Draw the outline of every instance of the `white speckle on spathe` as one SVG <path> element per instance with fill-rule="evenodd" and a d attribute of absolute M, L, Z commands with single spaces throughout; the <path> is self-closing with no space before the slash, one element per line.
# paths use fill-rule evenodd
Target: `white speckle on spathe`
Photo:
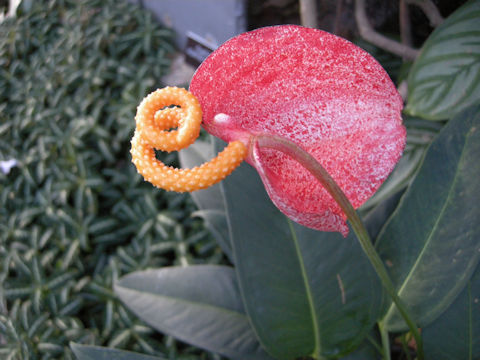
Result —
<path fill-rule="evenodd" d="M 222 113 L 219 113 L 214 116 L 214 122 L 218 124 L 224 124 L 229 122 L 230 118 L 230 116 L 226 114 Z"/>

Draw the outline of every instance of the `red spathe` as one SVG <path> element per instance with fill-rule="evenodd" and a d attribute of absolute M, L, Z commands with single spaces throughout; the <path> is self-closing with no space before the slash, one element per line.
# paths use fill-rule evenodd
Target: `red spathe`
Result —
<path fill-rule="evenodd" d="M 199 99 L 203 112 L 203 125 L 208 132 L 226 141 L 241 140 L 247 142 L 250 135 L 273 134 L 291 140 L 315 157 L 325 168 L 343 190 L 356 209 L 375 192 L 395 166 L 404 148 L 406 136 L 401 117 L 403 102 L 389 76 L 373 57 L 347 40 L 319 30 L 292 25 L 283 25 L 263 28 L 242 34 L 226 42 L 207 58 L 197 70 L 190 85 L 190 91 Z M 332 198 L 313 176 L 293 159 L 275 150 L 255 148 L 246 160 L 257 169 L 271 199 L 283 213 L 298 223 L 317 230 L 347 233 L 346 216 Z"/>

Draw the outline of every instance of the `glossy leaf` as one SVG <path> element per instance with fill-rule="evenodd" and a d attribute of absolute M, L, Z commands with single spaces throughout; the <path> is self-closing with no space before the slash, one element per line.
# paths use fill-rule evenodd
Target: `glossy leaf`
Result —
<path fill-rule="evenodd" d="M 190 193 L 199 210 L 191 215 L 198 216 L 204 219 L 206 227 L 210 230 L 213 235 L 225 254 L 233 261 L 232 251 L 228 231 L 228 226 L 225 213 L 225 205 L 220 183 L 206 189 L 197 191 Z M 215 156 L 212 144 L 205 141 L 198 140 L 187 148 L 180 151 L 179 156 L 182 168 L 192 168 L 212 159 Z"/>
<path fill-rule="evenodd" d="M 293 223 L 278 210 L 269 199 L 255 170 L 245 163 L 223 182 L 237 273 L 247 312 L 262 344 L 271 355 L 279 359 L 291 359 L 302 356 L 325 357 L 341 356 L 359 344 L 367 334 L 376 318 L 376 313 L 381 293 L 377 280 L 352 233 L 346 239 L 337 233 L 318 232 Z"/>
<path fill-rule="evenodd" d="M 468 281 L 480 258 L 480 209 L 478 205 L 480 201 L 480 165 L 478 158 L 480 151 L 480 106 L 475 106 L 460 114 L 450 121 L 430 146 L 417 176 L 400 201 L 399 205 L 380 234 L 377 244 L 378 252 L 384 260 L 399 294 L 420 326 L 425 326 L 441 314 L 453 301 Z M 407 330 L 394 305 L 390 304 L 383 319 L 387 329 L 394 331 Z"/>
<path fill-rule="evenodd" d="M 262 351 L 245 314 L 239 291 L 236 283 L 233 269 L 225 266 L 199 265 L 198 266 L 165 268 L 133 273 L 121 278 L 115 287 L 115 291 L 122 301 L 138 316 L 148 324 L 159 331 L 170 335 L 195 346 L 233 358 L 266 360 L 270 358 Z"/>
<path fill-rule="evenodd" d="M 464 289 L 450 307 L 436 320 L 423 330 L 424 346 L 427 359 L 436 360 L 471 360 L 480 358 L 480 267 L 477 267 L 476 271 Z"/>
<path fill-rule="evenodd" d="M 457 10 L 444 21 L 431 35 L 424 44 L 420 55 L 415 62 L 408 79 L 409 89 L 408 104 L 405 110 L 411 114 L 435 120 L 451 118 L 455 114 L 478 101 L 480 97 L 480 1 L 471 0 Z"/>
<path fill-rule="evenodd" d="M 133 352 L 104 347 L 96 346 L 83 345 L 74 343 L 71 343 L 70 346 L 75 355 L 78 360 L 165 360 L 164 358 L 156 357 L 137 353 Z"/>

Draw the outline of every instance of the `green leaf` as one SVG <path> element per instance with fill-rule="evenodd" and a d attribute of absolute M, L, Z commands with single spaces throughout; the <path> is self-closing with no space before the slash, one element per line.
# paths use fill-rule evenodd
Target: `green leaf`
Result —
<path fill-rule="evenodd" d="M 471 360 L 480 358 L 480 266 L 479 266 L 466 286 L 451 306 L 437 319 L 427 327 L 423 329 L 424 347 L 427 359 L 438 360 L 455 360 L 460 359 Z"/>
<path fill-rule="evenodd" d="M 280 359 L 291 359 L 302 356 L 325 357 L 338 357 L 355 348 L 366 336 L 376 318 L 381 292 L 378 281 L 352 232 L 346 239 L 337 233 L 323 233 L 311 230 L 293 223 L 280 213 L 270 200 L 255 170 L 247 164 L 244 164 L 223 182 L 236 267 L 237 275 L 247 311 L 256 333 L 265 349 L 274 357 Z"/>
<path fill-rule="evenodd" d="M 436 318 L 448 307 L 463 288 L 474 270 L 480 258 L 480 209 L 478 205 L 480 201 L 480 165 L 478 158 L 480 151 L 480 106 L 475 106 L 460 114 L 449 122 L 430 146 L 418 174 L 400 201 L 399 205 L 379 235 L 377 246 L 380 255 L 384 260 L 400 296 L 420 326 L 425 326 Z M 401 317 L 394 306 L 390 303 L 383 319 L 387 329 L 395 332 L 407 329 Z"/>
<path fill-rule="evenodd" d="M 396 165 L 393 171 L 370 199 L 358 210 L 364 214 L 371 211 L 375 207 L 395 194 L 406 189 L 412 180 L 419 168 L 424 156 L 426 149 L 433 139 L 443 127 L 443 122 L 432 122 L 432 121 L 404 116 L 403 121 L 407 131 L 407 141 L 403 155 Z"/>
<path fill-rule="evenodd" d="M 480 97 L 480 1 L 471 0 L 457 10 L 444 21 L 431 35 L 426 41 L 418 58 L 415 62 L 408 79 L 409 90 L 408 101 L 406 112 L 434 120 L 447 119 L 471 105 L 479 101 Z"/>
<path fill-rule="evenodd" d="M 378 235 L 388 219 L 390 217 L 397 206 L 400 199 L 404 191 L 399 191 L 388 198 L 382 202 L 361 218 L 371 238 L 375 239 Z"/>
<path fill-rule="evenodd" d="M 236 283 L 233 269 L 225 266 L 199 265 L 198 266 L 165 268 L 133 273 L 121 278 L 115 286 L 115 291 L 122 301 L 138 316 L 144 321 L 157 330 L 170 335 L 190 344 L 233 358 L 244 359 L 270 359 L 267 355 L 262 351 L 245 314 L 239 291 Z"/>
<path fill-rule="evenodd" d="M 83 345 L 74 343 L 71 343 L 70 346 L 75 355 L 78 360 L 166 360 L 163 358 L 145 355 L 133 352 L 104 347 L 96 346 Z"/>
<path fill-rule="evenodd" d="M 363 342 L 356 350 L 346 356 L 341 358 L 341 360 L 375 360 L 379 359 L 381 354 L 382 350 L 381 346 L 377 342 L 372 334 L 368 339 Z"/>
<path fill-rule="evenodd" d="M 166 359 L 153 356 L 145 355 L 128 351 L 114 349 L 105 347 L 97 346 L 83 345 L 72 343 L 70 343 L 70 347 L 77 358 L 77 360 L 164 360 Z"/>
<path fill-rule="evenodd" d="M 204 219 L 205 225 L 210 231 L 226 255 L 233 261 L 231 245 L 229 238 L 227 220 L 226 220 L 224 199 L 220 183 L 215 185 L 203 190 L 192 192 L 191 195 L 195 203 L 200 210 L 193 213 L 192 216 L 198 216 Z M 182 168 L 192 168 L 210 160 L 215 157 L 213 145 L 203 141 L 198 140 L 187 148 L 180 151 L 179 156 Z"/>

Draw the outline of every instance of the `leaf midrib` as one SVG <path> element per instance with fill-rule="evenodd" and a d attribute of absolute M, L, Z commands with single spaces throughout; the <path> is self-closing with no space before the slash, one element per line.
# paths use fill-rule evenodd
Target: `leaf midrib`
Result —
<path fill-rule="evenodd" d="M 117 284 L 118 288 L 122 288 L 126 291 L 130 291 L 134 293 L 147 294 L 153 297 L 162 299 L 166 299 L 173 302 L 196 306 L 202 309 L 212 309 L 221 313 L 223 313 L 230 317 L 236 318 L 235 322 L 243 321 L 250 327 L 249 321 L 247 316 L 245 313 L 241 313 L 237 311 L 217 306 L 202 302 L 197 302 L 177 297 L 152 293 L 147 292 L 134 289 L 123 286 L 118 285 Z M 228 353 L 224 348 L 216 350 L 219 353 L 231 357 L 231 352 L 227 346 Z M 142 319 L 150 324 L 153 328 L 157 328 L 157 327 L 153 322 L 148 319 Z M 178 335 L 172 335 L 184 341 L 188 341 L 187 337 L 182 337 Z M 174 334 L 171 330 L 166 330 L 159 328 L 158 326 L 158 330 Z M 138 315 L 140 312 L 130 307 L 128 308 Z M 238 351 L 232 350 L 236 352 Z"/>
<path fill-rule="evenodd" d="M 183 298 L 165 295 L 148 292 L 130 288 L 119 285 L 115 287 L 136 293 L 143 294 L 147 294 L 150 296 L 173 301 L 187 304 L 191 305 L 195 305 L 201 308 L 207 308 L 226 313 L 233 315 L 233 316 L 245 318 L 247 321 L 247 314 L 243 313 L 237 311 L 222 307 L 202 302 L 197 302 Z"/>
<path fill-rule="evenodd" d="M 469 130 L 465 137 L 464 145 L 457 164 L 454 178 L 452 182 L 447 196 L 443 204 L 442 208 L 436 221 L 430 232 L 424 247 L 418 256 L 415 262 L 404 281 L 397 293 L 400 298 L 404 290 L 414 273 L 429 246 L 434 234 L 436 231 L 441 219 L 443 218 L 443 215 L 451 198 L 455 185 L 457 182 L 459 172 L 458 170 L 463 160 L 467 142 L 468 142 L 468 136 Z M 385 318 L 386 319 L 390 318 L 395 308 L 395 306 L 392 302 L 386 315 Z"/>
<path fill-rule="evenodd" d="M 305 266 L 298 242 L 298 239 L 291 220 L 287 219 L 288 223 L 292 236 L 293 241 L 295 248 L 296 254 L 300 265 L 301 273 L 305 288 L 309 307 L 311 315 L 314 334 L 314 341 L 315 345 L 312 353 L 313 357 L 319 356 L 321 347 L 320 344 L 320 334 L 316 311 L 313 301 L 313 297 Z"/>
<path fill-rule="evenodd" d="M 473 359 L 473 334 L 472 313 L 472 302 L 471 285 L 471 281 L 469 281 L 468 285 L 467 283 L 468 294 L 467 299 L 468 297 L 468 359 L 471 360 Z"/>
<path fill-rule="evenodd" d="M 426 59 L 421 63 L 417 66 L 416 71 L 424 70 L 422 68 L 433 66 L 431 65 L 436 65 L 454 60 L 464 60 L 471 59 L 471 62 L 459 65 L 456 70 L 450 73 L 445 74 L 445 73 L 440 74 L 436 73 L 432 75 L 427 76 L 420 80 L 414 78 L 412 79 L 413 85 L 410 86 L 416 86 L 433 81 L 439 80 L 443 81 L 451 79 L 451 77 L 456 75 L 459 71 L 461 72 L 463 67 L 469 67 L 478 66 L 478 58 L 480 57 L 480 53 L 450 53 L 448 54 L 436 55 Z"/>
<path fill-rule="evenodd" d="M 480 75 L 480 73 L 475 76 L 474 81 L 471 81 L 468 87 L 465 91 L 468 95 L 474 92 L 475 87 L 477 87 L 478 83 L 477 81 Z M 445 98 L 445 94 L 447 94 L 452 88 L 455 82 L 456 81 L 452 81 L 441 91 L 441 95 L 436 96 L 440 99 Z M 463 97 L 459 97 L 455 102 L 450 104 L 450 107 L 454 107 L 457 106 L 468 99 L 469 95 Z M 431 111 L 434 107 L 439 105 L 438 101 L 434 100 L 431 104 L 424 109 L 424 111 Z M 470 64 L 467 66 L 462 66 L 460 70 L 459 69 L 455 75 L 457 78 L 462 71 L 465 69 L 477 64 Z"/>

